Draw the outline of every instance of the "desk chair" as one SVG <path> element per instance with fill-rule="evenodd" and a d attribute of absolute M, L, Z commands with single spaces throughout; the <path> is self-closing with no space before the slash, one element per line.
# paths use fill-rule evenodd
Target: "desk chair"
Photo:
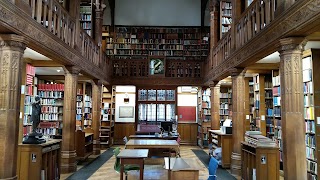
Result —
<path fill-rule="evenodd" d="M 120 152 L 120 148 L 118 147 L 113 150 L 113 151 L 116 158 L 116 160 L 114 166 L 114 170 L 119 173 L 120 173 L 121 167 L 120 160 L 121 159 L 117 157 Z M 139 166 L 131 165 L 125 165 L 124 167 L 125 179 L 127 180 L 127 175 L 128 171 L 135 170 L 140 170 Z"/>
<path fill-rule="evenodd" d="M 209 175 L 208 180 L 216 180 L 217 178 L 216 173 L 218 166 L 218 162 L 214 157 L 210 157 L 209 168 L 208 167 Z"/>

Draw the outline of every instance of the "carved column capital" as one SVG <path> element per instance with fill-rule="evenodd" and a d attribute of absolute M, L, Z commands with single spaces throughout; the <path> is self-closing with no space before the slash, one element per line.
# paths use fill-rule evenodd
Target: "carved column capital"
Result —
<path fill-rule="evenodd" d="M 92 79 L 91 82 L 91 84 L 99 86 L 102 86 L 103 83 L 102 80 L 96 79 Z"/>
<path fill-rule="evenodd" d="M 212 83 L 210 83 L 209 87 L 212 88 L 216 87 L 220 87 L 220 86 L 219 82 L 221 81 L 212 81 Z"/>
<path fill-rule="evenodd" d="M 24 37 L 13 34 L 1 34 L 0 37 L 0 48 L 8 48 L 12 49 L 13 48 L 20 51 L 24 51 L 26 47 L 27 42 Z"/>
<path fill-rule="evenodd" d="M 239 75 L 243 76 L 245 75 L 245 73 L 244 68 L 232 68 L 229 70 L 231 77 L 241 76 Z"/>
<path fill-rule="evenodd" d="M 280 39 L 280 46 L 279 50 L 280 54 L 290 51 L 290 52 L 293 51 L 302 52 L 307 42 L 307 39 L 303 37 L 292 37 L 288 38 Z"/>
<path fill-rule="evenodd" d="M 74 75 L 79 75 L 79 74 L 81 70 L 79 67 L 75 66 L 64 66 L 64 68 L 63 68 L 65 72 L 65 74 L 69 74 L 67 73 Z"/>

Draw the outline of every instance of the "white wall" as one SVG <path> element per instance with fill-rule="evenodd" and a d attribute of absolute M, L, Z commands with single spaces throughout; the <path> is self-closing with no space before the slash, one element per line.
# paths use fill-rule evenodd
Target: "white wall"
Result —
<path fill-rule="evenodd" d="M 177 101 L 177 106 L 197 106 L 197 94 L 193 94 L 189 93 L 191 94 L 178 94 L 177 100 L 178 102 Z"/>
<path fill-rule="evenodd" d="M 115 122 L 135 122 L 135 113 L 136 97 L 135 93 L 136 87 L 134 86 L 116 86 L 116 90 L 115 113 Z M 134 111 L 133 118 L 120 118 L 119 115 L 119 107 L 121 106 L 129 106 L 133 107 L 133 113 Z M 127 95 L 129 98 L 129 103 L 125 104 L 124 101 L 124 99 Z M 128 94 L 125 94 L 126 93 Z"/>
<path fill-rule="evenodd" d="M 153 26 L 201 26 L 201 0 L 116 0 L 115 5 L 115 25 Z"/>

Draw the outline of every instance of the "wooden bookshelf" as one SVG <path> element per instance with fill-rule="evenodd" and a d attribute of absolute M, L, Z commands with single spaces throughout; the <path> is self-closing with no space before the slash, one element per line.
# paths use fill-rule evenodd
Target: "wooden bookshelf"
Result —
<path fill-rule="evenodd" d="M 274 135 L 274 131 L 273 112 L 273 95 L 272 91 L 273 89 L 272 78 L 272 74 L 265 74 L 264 77 L 264 89 L 265 97 L 265 107 L 266 131 L 266 135 L 268 138 L 273 139 Z"/>
<path fill-rule="evenodd" d="M 223 122 L 227 119 L 231 119 L 232 113 L 232 88 L 230 87 L 221 87 L 220 90 L 220 126 L 222 126 Z"/>
<path fill-rule="evenodd" d="M 101 147 L 105 148 L 110 147 L 113 145 L 114 129 L 114 119 L 115 121 L 114 114 L 111 110 L 112 100 L 112 92 L 111 88 L 110 91 L 107 87 L 103 86 L 102 97 L 102 107 L 101 116 L 100 131 L 100 135 L 99 133 Z"/>
<path fill-rule="evenodd" d="M 83 30 L 90 36 L 92 36 L 93 32 L 94 22 L 93 3 L 92 4 L 91 0 L 81 0 L 80 5 L 80 25 Z"/>
<path fill-rule="evenodd" d="M 149 59 L 150 56 L 159 56 L 164 57 L 169 60 L 181 59 L 184 60 L 205 60 L 208 54 L 209 42 L 209 28 L 191 27 L 186 28 L 176 27 L 135 27 L 117 26 L 113 28 L 103 26 L 104 32 L 103 31 L 104 39 L 103 45 L 105 48 L 108 55 L 115 59 Z"/>
<path fill-rule="evenodd" d="M 199 124 L 198 131 L 198 138 L 201 140 L 198 140 L 198 143 L 201 148 L 207 147 L 208 145 L 208 130 L 212 129 L 211 128 L 211 104 L 210 100 L 211 92 L 210 88 L 205 88 L 200 91 L 202 92 L 201 99 L 201 115 L 200 120 L 202 121 L 197 124 Z"/>
<path fill-rule="evenodd" d="M 76 134 L 76 147 L 77 159 L 80 160 L 84 160 L 88 158 L 89 156 L 93 154 L 93 134 L 94 134 L 92 129 L 88 128 L 83 130 L 77 130 L 75 136 Z"/>
<path fill-rule="evenodd" d="M 17 169 L 18 179 L 32 179 L 36 180 L 45 179 L 60 179 L 60 174 L 61 152 L 61 140 L 50 140 L 45 143 L 41 144 L 18 144 L 18 157 L 17 162 L 18 166 Z"/>
<path fill-rule="evenodd" d="M 21 98 L 23 98 L 24 99 L 22 115 L 23 126 L 22 131 L 23 137 L 24 137 L 29 134 L 32 130 L 31 113 L 32 115 L 32 104 L 34 101 L 35 95 L 37 95 L 37 77 L 35 77 L 35 67 L 34 67 L 30 64 L 26 64 L 26 71 L 25 82 L 22 90 L 22 94 Z"/>
<path fill-rule="evenodd" d="M 274 135 L 273 140 L 277 142 L 279 149 L 279 153 L 280 169 L 282 169 L 283 164 L 282 157 L 283 159 L 282 132 L 281 123 L 282 125 L 281 116 L 281 90 L 280 85 L 281 87 L 280 80 L 280 74 L 279 70 L 273 70 L 272 73 L 272 82 L 273 88 L 272 92 L 273 96 L 273 115 L 274 131 Z"/>
<path fill-rule="evenodd" d="M 318 60 L 320 56 L 320 49 L 312 49 L 304 51 L 302 60 L 303 74 L 304 101 L 304 116 L 306 127 L 306 148 L 307 164 L 307 168 L 308 180 L 318 179 L 317 175 L 319 174 L 318 162 L 319 156 L 320 145 L 317 144 L 318 140 L 317 136 L 320 131 L 319 119 L 320 113 L 319 108 L 320 110 L 320 87 L 319 83 L 320 79 L 320 73 L 318 70 L 320 66 L 320 62 Z"/>
<path fill-rule="evenodd" d="M 231 162 L 231 157 L 233 145 L 232 142 L 232 134 L 225 134 L 223 133 L 219 130 L 209 130 L 209 140 L 211 141 L 213 148 L 213 149 L 220 148 L 221 148 L 222 157 L 221 162 L 221 166 L 224 168 L 230 168 Z"/>
<path fill-rule="evenodd" d="M 232 4 L 230 0 L 224 0 L 220 1 L 220 34 L 220 39 L 230 30 L 232 21 Z"/>
<path fill-rule="evenodd" d="M 265 79 L 264 75 L 260 74 L 257 74 L 253 76 L 253 78 L 254 86 L 253 84 L 254 90 L 254 110 L 253 117 L 255 121 L 256 129 L 256 130 L 261 131 L 262 135 L 265 136 L 266 136 L 266 118 L 265 107 L 266 109 L 265 100 L 265 95 L 264 91 L 265 87 Z"/>
<path fill-rule="evenodd" d="M 63 101 L 64 95 L 64 84 L 60 84 L 58 83 L 41 80 L 38 80 L 38 94 L 41 100 L 40 103 L 41 103 L 42 113 L 40 116 L 40 121 L 41 121 L 37 130 L 37 131 L 42 133 L 45 135 L 52 137 L 57 136 L 61 136 L 62 134 L 63 109 L 64 99 Z"/>
<path fill-rule="evenodd" d="M 90 83 L 86 83 L 85 81 L 84 85 L 84 89 L 83 104 L 84 109 L 83 114 L 83 129 L 90 128 L 91 128 L 92 122 L 92 85 Z"/>
<path fill-rule="evenodd" d="M 247 180 L 262 179 L 275 180 L 279 180 L 280 176 L 279 165 L 279 157 L 278 148 L 276 147 L 261 147 L 250 144 L 246 142 L 242 142 L 241 145 L 242 149 L 241 154 L 242 168 L 242 178 L 240 179 Z"/>

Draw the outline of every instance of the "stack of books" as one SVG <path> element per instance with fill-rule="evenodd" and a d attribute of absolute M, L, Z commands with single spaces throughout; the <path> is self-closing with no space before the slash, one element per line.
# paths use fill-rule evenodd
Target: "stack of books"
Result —
<path fill-rule="evenodd" d="M 261 132 L 257 131 L 247 131 L 245 134 L 245 142 L 248 142 L 246 143 L 251 144 L 258 147 L 277 147 L 277 145 L 275 141 L 271 141 L 273 140 L 262 135 L 261 136 Z"/>

